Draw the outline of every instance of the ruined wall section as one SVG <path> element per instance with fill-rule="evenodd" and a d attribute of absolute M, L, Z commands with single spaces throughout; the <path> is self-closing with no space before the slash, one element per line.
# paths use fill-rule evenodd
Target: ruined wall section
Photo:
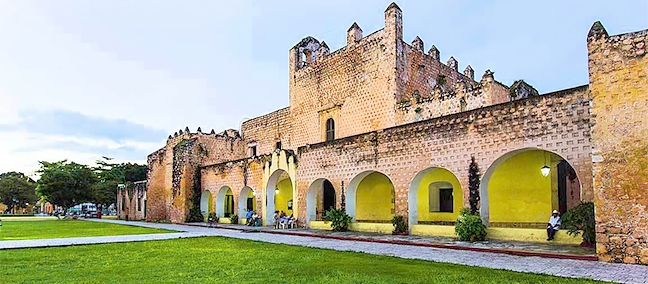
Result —
<path fill-rule="evenodd" d="M 592 129 L 593 142 L 594 184 L 597 231 L 597 254 L 600 260 L 614 262 L 637 263 L 648 264 L 648 172 L 648 90 L 648 58 L 646 54 L 648 42 L 648 30 L 613 36 L 609 36 L 600 22 L 595 22 L 588 36 L 590 88 L 593 100 L 592 109 L 594 125 Z"/>
<path fill-rule="evenodd" d="M 385 12 L 385 28 L 363 37 L 361 28 L 354 23 L 347 33 L 347 46 L 329 54 L 328 45 L 313 38 L 306 38 L 290 50 L 289 67 L 290 108 L 293 121 L 293 130 L 292 145 L 304 145 L 325 141 L 325 121 L 330 118 L 335 119 L 335 137 L 344 137 L 388 127 L 394 126 L 394 108 L 396 89 L 394 80 L 396 59 L 402 37 L 402 18 L 400 9 L 394 3 Z"/>
<path fill-rule="evenodd" d="M 200 127 L 196 133 L 190 133 L 187 127 L 185 131 L 181 130 L 169 136 L 165 147 L 149 155 L 148 160 L 147 188 L 150 197 L 148 201 L 146 221 L 168 220 L 172 222 L 185 222 L 189 215 L 189 210 L 198 204 L 201 191 L 201 174 L 200 167 L 207 164 L 239 159 L 244 157 L 245 150 L 244 143 L 236 130 L 227 130 L 217 134 L 213 131 L 209 134 L 202 133 Z"/>
<path fill-rule="evenodd" d="M 128 184 L 126 188 L 117 190 L 117 215 L 119 219 L 126 220 L 142 220 L 146 217 L 144 213 L 147 195 L 146 188 L 146 181 L 140 181 L 132 184 Z"/>
<path fill-rule="evenodd" d="M 292 124 L 290 112 L 290 108 L 286 107 L 262 116 L 245 121 L 242 125 L 241 130 L 244 144 L 246 145 L 246 156 L 250 156 L 250 147 L 256 146 L 258 156 L 272 153 L 276 148 L 276 143 L 281 142 L 282 149 L 291 149 L 291 138 Z"/>
<path fill-rule="evenodd" d="M 167 147 L 166 146 L 150 154 L 147 159 L 147 163 L 148 167 L 147 172 L 147 187 L 148 199 L 146 219 L 148 221 L 160 221 L 169 219 L 169 205 L 171 201 L 171 183 L 173 154 L 172 150 L 167 151 Z"/>
<path fill-rule="evenodd" d="M 408 217 L 407 210 L 409 184 L 419 172 L 432 166 L 446 168 L 455 174 L 460 181 L 464 192 L 464 201 L 468 206 L 468 169 L 471 155 L 475 156 L 481 170 L 485 172 L 496 159 L 511 151 L 530 147 L 552 151 L 560 155 L 574 167 L 582 184 L 582 199 L 592 201 L 593 197 L 591 179 L 591 158 L 589 99 L 587 85 L 572 89 L 510 102 L 367 133 L 322 143 L 300 147 L 297 152 L 300 163 L 298 170 L 299 201 L 303 204 L 310 183 L 319 178 L 328 178 L 337 188 L 343 181 L 347 186 L 356 175 L 369 170 L 375 170 L 386 174 L 394 184 L 396 192 L 396 213 Z"/>

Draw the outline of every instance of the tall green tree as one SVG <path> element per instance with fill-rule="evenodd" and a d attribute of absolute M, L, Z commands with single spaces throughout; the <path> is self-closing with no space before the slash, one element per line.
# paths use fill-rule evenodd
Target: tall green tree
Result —
<path fill-rule="evenodd" d="M 41 176 L 37 183 L 37 192 L 49 202 L 55 205 L 61 206 L 66 209 L 79 203 L 87 202 L 93 200 L 93 188 L 98 180 L 94 171 L 89 167 L 85 165 L 64 160 L 56 162 L 49 162 L 41 161 L 39 172 Z"/>
<path fill-rule="evenodd" d="M 35 191 L 36 185 L 35 181 L 19 172 L 9 172 L 0 174 L 0 201 L 7 206 L 7 210 L 11 212 L 15 208 L 23 208 L 30 204 L 36 204 L 37 198 Z"/>
<path fill-rule="evenodd" d="M 468 173 L 469 181 L 469 201 L 471 214 L 476 214 L 478 210 L 478 206 L 480 199 L 479 186 L 480 188 L 480 171 L 478 165 L 475 160 L 474 156 L 471 156 L 471 162 L 469 166 L 469 175 Z"/>
<path fill-rule="evenodd" d="M 133 163 L 111 163 L 112 158 L 102 157 L 101 160 L 96 161 L 97 166 L 93 169 L 98 177 L 98 183 L 93 188 L 93 202 L 99 206 L 114 203 L 117 197 L 117 184 L 128 184 L 146 179 L 147 170 L 147 166 Z"/>

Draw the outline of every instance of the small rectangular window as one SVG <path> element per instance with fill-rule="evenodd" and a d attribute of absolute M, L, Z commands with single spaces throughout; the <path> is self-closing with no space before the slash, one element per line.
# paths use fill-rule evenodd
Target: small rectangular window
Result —
<path fill-rule="evenodd" d="M 439 191 L 439 211 L 442 212 L 453 212 L 453 192 L 452 188 L 440 188 Z"/>
<path fill-rule="evenodd" d="M 283 149 L 281 148 L 282 146 L 282 145 L 281 141 L 277 141 L 276 144 L 276 149 Z"/>

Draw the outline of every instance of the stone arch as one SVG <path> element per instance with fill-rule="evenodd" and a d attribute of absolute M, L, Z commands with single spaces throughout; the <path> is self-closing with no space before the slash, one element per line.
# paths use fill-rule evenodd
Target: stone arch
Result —
<path fill-rule="evenodd" d="M 294 202 L 293 195 L 293 182 L 286 170 L 278 169 L 271 174 L 266 187 L 266 211 L 264 216 L 268 226 L 271 224 L 273 215 L 275 210 L 284 210 L 281 208 L 288 207 L 289 202 Z M 287 215 L 291 215 L 293 211 L 286 208 L 284 211 Z M 279 191 L 279 195 L 277 195 L 277 191 Z M 278 201 L 282 204 L 277 204 Z"/>
<path fill-rule="evenodd" d="M 307 223 L 318 219 L 318 213 L 322 213 L 324 210 L 328 210 L 327 206 L 328 207 L 332 206 L 334 209 L 336 205 L 336 194 L 335 189 L 332 184 L 329 180 L 324 178 L 320 178 L 312 182 L 308 189 L 306 201 L 306 221 Z M 320 206 L 320 202 L 318 202 L 318 197 L 320 190 L 323 194 L 322 207 L 321 209 Z M 332 194 L 332 204 L 327 204 L 326 200 L 328 195 Z M 319 208 L 322 210 L 317 210 Z"/>
<path fill-rule="evenodd" d="M 365 171 L 355 176 L 349 184 L 346 199 L 347 202 L 346 209 L 347 214 L 352 217 L 354 221 L 366 221 L 362 215 L 360 220 L 358 217 L 358 204 L 359 190 L 368 189 L 367 185 L 362 182 L 367 182 L 367 178 L 373 179 L 375 178 L 379 182 L 382 189 L 387 189 L 391 187 L 392 198 L 390 203 L 392 207 L 391 214 L 384 214 L 381 212 L 381 216 L 385 217 L 388 215 L 394 215 L 395 209 L 395 198 L 394 200 L 395 189 L 393 183 L 388 176 L 378 171 L 373 170 Z M 372 196 L 373 201 L 378 201 L 378 196 Z M 386 196 L 382 196 L 381 201 Z M 364 200 L 361 202 L 365 202 L 369 200 Z M 379 205 L 386 205 L 386 203 Z"/>
<path fill-rule="evenodd" d="M 232 190 L 228 185 L 221 187 L 218 191 L 216 198 L 216 208 L 215 212 L 218 218 L 222 218 L 227 216 L 225 215 L 229 213 L 234 213 L 233 209 L 227 208 L 226 204 L 227 198 L 228 195 L 232 195 Z M 231 210 L 230 212 L 226 212 L 226 208 Z"/>
<path fill-rule="evenodd" d="M 410 184 L 408 192 L 408 218 L 409 228 L 411 231 L 412 226 L 418 224 L 420 216 L 424 216 L 425 221 L 429 221 L 450 222 L 455 220 L 459 213 L 463 205 L 463 192 L 460 181 L 454 173 L 446 168 L 438 167 L 430 167 L 419 172 L 414 178 Z M 440 188 L 452 188 L 452 212 L 442 212 L 441 208 L 434 209 L 429 206 L 433 203 L 431 190 L 436 189 L 438 196 Z M 420 208 L 427 208 L 429 209 L 425 212 L 421 212 Z M 422 202 L 421 198 L 428 202 Z M 427 199 L 425 197 L 427 194 Z"/>
<path fill-rule="evenodd" d="M 201 212 L 203 215 L 203 217 L 207 218 L 209 213 L 210 213 L 214 212 L 213 205 L 213 197 L 211 191 L 207 190 L 204 190 L 201 194 L 200 204 L 200 208 Z"/>
<path fill-rule="evenodd" d="M 255 211 L 257 210 L 256 205 L 256 194 L 255 190 L 248 186 L 246 186 L 241 189 L 238 199 L 238 214 L 237 212 L 239 219 L 240 220 L 245 217 L 245 215 L 249 207 L 248 204 L 248 200 L 251 195 L 254 200 L 252 206 L 251 210 Z"/>
<path fill-rule="evenodd" d="M 494 202 L 501 202 L 494 194 L 503 195 L 496 190 L 506 187 L 512 189 L 518 189 L 521 185 L 530 188 L 544 188 L 540 190 L 522 190 L 514 191 L 506 201 L 510 203 L 507 215 L 519 218 L 524 218 L 525 214 L 520 214 L 517 209 L 529 211 L 532 207 L 537 213 L 537 217 L 531 217 L 519 223 L 529 222 L 546 223 L 545 217 L 549 216 L 552 210 L 565 210 L 565 208 L 557 208 L 555 203 L 568 202 L 568 208 L 579 204 L 582 199 L 582 186 L 578 173 L 570 162 L 559 154 L 552 151 L 534 147 L 527 147 L 508 152 L 496 159 L 483 174 L 480 185 L 480 214 L 484 223 L 488 226 L 493 222 L 500 222 L 499 217 L 492 218 Z M 574 177 L 569 177 L 572 189 L 577 191 L 576 196 L 567 200 L 560 196 L 559 179 L 559 166 L 560 162 Z M 510 182 L 504 186 L 500 185 L 502 181 L 506 182 L 505 174 L 515 175 L 515 182 Z M 548 177 L 543 177 L 540 170 L 544 165 L 551 167 Z M 528 200 L 533 200 L 532 204 L 517 204 L 519 200 L 524 200 L 523 196 Z M 521 160 L 526 165 L 514 165 L 511 163 L 521 163 L 516 160 Z M 513 168 L 515 172 L 508 172 L 504 170 Z M 492 184 L 494 175 L 498 184 Z M 544 207 L 543 212 L 536 211 Z"/>

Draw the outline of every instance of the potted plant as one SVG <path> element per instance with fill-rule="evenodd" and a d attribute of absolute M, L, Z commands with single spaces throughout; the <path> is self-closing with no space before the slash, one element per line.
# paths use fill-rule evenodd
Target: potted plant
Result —
<path fill-rule="evenodd" d="M 577 236 L 582 233 L 582 240 L 581 246 L 586 247 L 594 247 L 596 242 L 595 220 L 594 213 L 594 204 L 591 202 L 584 202 L 564 214 L 561 218 L 561 225 L 567 229 L 567 234 L 571 236 Z"/>
<path fill-rule="evenodd" d="M 346 212 L 342 209 L 332 209 L 328 211 L 327 210 L 323 220 L 331 222 L 331 226 L 333 231 L 340 232 L 348 231 L 350 223 L 352 222 L 352 217 L 346 214 Z"/>
<path fill-rule="evenodd" d="M 407 224 L 404 217 L 400 215 L 395 215 L 392 219 L 392 223 L 394 227 L 394 229 L 392 233 L 394 235 L 407 235 L 408 229 Z"/>
<path fill-rule="evenodd" d="M 468 241 L 472 242 L 485 240 L 486 234 L 486 227 L 482 222 L 481 217 L 477 214 L 472 214 L 469 208 L 462 208 L 460 215 L 455 223 L 455 234 L 459 235 L 459 240 L 464 241 Z"/>
<path fill-rule="evenodd" d="M 230 216 L 230 220 L 231 224 L 238 224 L 238 216 L 235 214 Z"/>

